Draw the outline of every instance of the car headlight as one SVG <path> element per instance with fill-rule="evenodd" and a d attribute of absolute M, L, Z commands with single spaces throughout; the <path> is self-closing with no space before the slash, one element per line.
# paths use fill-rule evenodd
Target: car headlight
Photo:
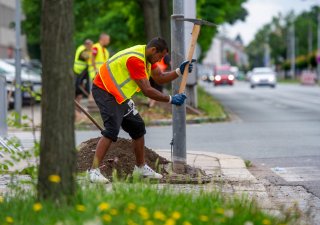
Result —
<path fill-rule="evenodd" d="M 259 82 L 259 78 L 258 77 L 254 77 L 252 78 L 254 82 Z"/>
<path fill-rule="evenodd" d="M 234 80 L 234 75 L 229 75 L 228 78 L 228 80 Z"/>
<path fill-rule="evenodd" d="M 212 75 L 211 74 L 209 78 L 211 82 L 212 81 L 214 80 L 214 76 Z"/>
<path fill-rule="evenodd" d="M 275 78 L 274 77 L 270 77 L 269 80 L 271 82 L 275 81 Z"/>
<path fill-rule="evenodd" d="M 221 80 L 221 76 L 220 75 L 216 75 L 214 79 L 217 81 L 220 81 Z"/>

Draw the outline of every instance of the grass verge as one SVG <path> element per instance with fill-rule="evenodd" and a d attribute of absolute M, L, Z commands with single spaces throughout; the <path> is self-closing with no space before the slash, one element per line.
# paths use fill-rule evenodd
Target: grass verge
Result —
<path fill-rule="evenodd" d="M 253 225 L 269 225 L 286 224 L 292 220 L 288 217 L 280 219 L 265 213 L 258 208 L 255 203 L 245 198 L 225 198 L 220 194 L 216 192 L 203 192 L 191 193 L 179 192 L 164 188 L 160 189 L 157 185 L 145 184 L 114 183 L 112 190 L 107 191 L 105 186 L 93 185 L 87 186 L 85 185 L 78 189 L 78 192 L 73 202 L 69 205 L 61 205 L 58 207 L 51 201 L 36 202 L 35 197 L 30 191 L 10 197 L 5 196 L 0 198 L 0 218 L 1 224 L 44 224 L 48 225 L 53 224 L 66 224 L 70 225 L 77 224 L 84 224 L 149 225 L 203 225 L 207 224 L 224 225 L 230 224 Z"/>
<path fill-rule="evenodd" d="M 198 86 L 198 105 L 199 109 L 203 111 L 207 116 L 214 118 L 227 118 L 227 115 L 223 108 L 223 106 L 212 96 L 205 91 L 203 87 Z"/>

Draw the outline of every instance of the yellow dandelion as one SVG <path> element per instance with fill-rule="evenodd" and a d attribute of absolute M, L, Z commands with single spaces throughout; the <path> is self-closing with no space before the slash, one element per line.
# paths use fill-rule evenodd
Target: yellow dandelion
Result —
<path fill-rule="evenodd" d="M 139 207 L 138 211 L 141 217 L 145 220 L 149 219 L 149 214 L 146 208 L 144 207 Z"/>
<path fill-rule="evenodd" d="M 138 224 L 134 222 L 134 221 L 129 219 L 127 222 L 127 225 L 138 225 Z"/>
<path fill-rule="evenodd" d="M 57 183 L 61 182 L 61 177 L 59 175 L 55 174 L 51 175 L 50 175 L 48 179 L 49 179 L 49 181 L 53 183 Z"/>
<path fill-rule="evenodd" d="M 103 221 L 107 222 L 111 222 L 112 221 L 112 217 L 110 215 L 106 214 L 105 213 L 102 217 Z"/>
<path fill-rule="evenodd" d="M 3 203 L 4 201 L 4 200 L 3 196 L 0 196 L 0 203 Z"/>
<path fill-rule="evenodd" d="M 117 215 L 118 214 L 118 210 L 116 209 L 111 209 L 110 212 L 111 215 Z"/>
<path fill-rule="evenodd" d="M 33 209 L 36 213 L 37 212 L 42 210 L 42 204 L 38 202 L 34 204 L 33 205 Z"/>
<path fill-rule="evenodd" d="M 145 225 L 154 225 L 154 222 L 149 220 L 145 222 Z"/>
<path fill-rule="evenodd" d="M 104 202 L 103 202 L 99 204 L 98 209 L 100 211 L 105 211 L 109 209 L 110 207 L 110 205 L 108 203 Z"/>
<path fill-rule="evenodd" d="M 183 224 L 184 225 L 193 225 L 188 221 L 184 221 Z"/>
<path fill-rule="evenodd" d="M 84 212 L 86 209 L 87 208 L 83 205 L 79 204 L 76 205 L 76 210 L 80 212 Z"/>
<path fill-rule="evenodd" d="M 216 211 L 218 214 L 224 214 L 224 209 L 222 208 L 217 208 Z"/>
<path fill-rule="evenodd" d="M 170 218 L 167 220 L 166 219 L 165 225 L 175 225 L 176 223 L 176 221 L 174 219 Z"/>
<path fill-rule="evenodd" d="M 263 225 L 270 225 L 271 223 L 271 221 L 267 219 L 264 219 L 262 222 Z"/>
<path fill-rule="evenodd" d="M 165 214 L 164 214 L 160 211 L 155 211 L 153 216 L 155 217 L 153 218 L 164 221 L 166 218 Z"/>
<path fill-rule="evenodd" d="M 10 224 L 12 224 L 14 221 L 12 217 L 8 216 L 6 218 L 6 222 Z"/>
<path fill-rule="evenodd" d="M 133 203 L 128 203 L 127 209 L 133 211 L 131 210 L 135 210 L 136 209 L 136 205 Z"/>
<path fill-rule="evenodd" d="M 180 217 L 181 219 L 181 215 L 180 212 L 176 211 L 174 211 L 171 216 L 173 219 L 178 220 Z"/>
<path fill-rule="evenodd" d="M 201 215 L 199 218 L 199 220 L 203 222 L 207 222 L 209 220 L 208 216 L 204 215 Z"/>

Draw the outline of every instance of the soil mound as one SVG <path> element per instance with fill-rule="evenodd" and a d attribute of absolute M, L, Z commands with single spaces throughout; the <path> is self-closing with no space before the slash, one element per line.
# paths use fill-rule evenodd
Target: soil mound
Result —
<path fill-rule="evenodd" d="M 111 178 L 113 170 L 117 170 L 118 176 L 122 178 L 128 177 L 126 175 L 132 174 L 135 163 L 135 156 L 133 150 L 132 142 L 133 141 L 121 138 L 118 138 L 118 141 L 111 144 L 111 146 L 106 155 L 102 163 L 101 162 L 102 167 L 100 169 L 103 175 Z M 79 146 L 79 150 L 77 154 L 77 171 L 82 172 L 87 170 L 91 167 L 93 159 L 95 152 L 96 146 L 100 138 L 94 138 L 84 142 Z M 156 171 L 160 168 L 163 168 L 163 165 L 170 163 L 168 160 L 160 156 L 149 148 L 145 147 L 145 161 L 150 167 Z"/>

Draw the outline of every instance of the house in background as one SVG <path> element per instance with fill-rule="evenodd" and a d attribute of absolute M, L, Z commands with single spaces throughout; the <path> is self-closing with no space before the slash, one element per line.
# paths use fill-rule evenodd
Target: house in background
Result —
<path fill-rule="evenodd" d="M 209 68 L 213 68 L 216 66 L 227 65 L 241 67 L 248 65 L 248 58 L 245 52 L 242 40 L 239 35 L 233 40 L 224 36 L 218 34 L 217 36 L 213 38 L 211 46 L 202 62 L 205 67 Z"/>
<path fill-rule="evenodd" d="M 15 46 L 15 41 L 16 39 L 14 26 L 15 22 L 15 15 L 16 1 L 12 0 L 0 0 L 0 58 L 14 58 Z M 22 35 L 20 41 L 21 39 L 21 54 L 22 58 L 26 58 L 27 54 L 26 36 Z M 24 19 L 24 15 L 22 15 L 21 18 Z"/>

